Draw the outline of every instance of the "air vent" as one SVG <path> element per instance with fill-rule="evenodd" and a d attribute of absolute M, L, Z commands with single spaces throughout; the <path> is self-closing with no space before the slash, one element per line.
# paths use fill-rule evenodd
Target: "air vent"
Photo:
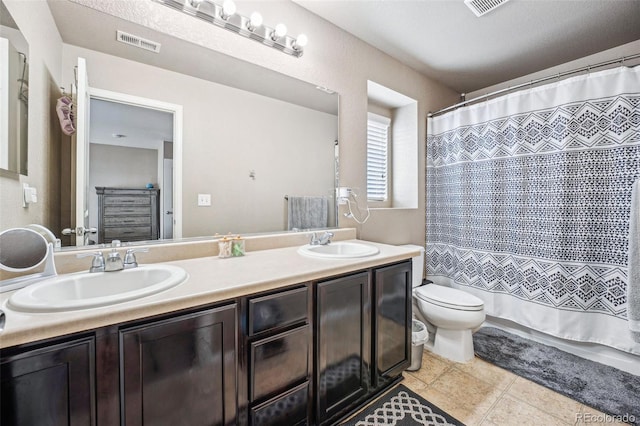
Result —
<path fill-rule="evenodd" d="M 478 18 L 486 14 L 510 0 L 465 0 L 464 2 Z"/>
<path fill-rule="evenodd" d="M 117 41 L 137 47 L 143 49 L 151 51 L 155 53 L 159 53 L 161 45 L 162 44 L 149 40 L 118 30 L 117 33 Z"/>

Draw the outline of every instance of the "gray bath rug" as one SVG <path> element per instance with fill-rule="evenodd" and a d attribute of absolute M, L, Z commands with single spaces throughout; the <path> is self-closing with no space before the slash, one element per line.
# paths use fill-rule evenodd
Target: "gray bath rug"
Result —
<path fill-rule="evenodd" d="M 492 327 L 483 327 L 473 335 L 475 353 L 478 357 L 575 400 L 609 415 L 618 416 L 624 421 L 633 424 L 640 422 L 640 377 L 593 361 L 587 360 L 552 347 L 523 338 Z"/>
<path fill-rule="evenodd" d="M 343 426 L 411 426 L 415 425 L 434 426 L 464 426 L 463 424 L 410 390 L 402 385 L 400 385 L 393 389 L 361 413 L 354 418 L 343 424 Z"/>

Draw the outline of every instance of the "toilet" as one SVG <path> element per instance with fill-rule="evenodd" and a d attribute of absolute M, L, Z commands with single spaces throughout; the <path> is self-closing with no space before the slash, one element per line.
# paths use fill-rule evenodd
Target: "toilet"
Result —
<path fill-rule="evenodd" d="M 425 323 L 430 329 L 430 335 L 435 328 L 435 335 L 433 344 L 426 347 L 431 351 L 445 358 L 458 362 L 468 362 L 474 358 L 472 331 L 479 327 L 485 320 L 484 304 L 481 299 L 464 291 L 435 283 L 421 286 L 423 268 L 424 248 L 417 246 L 405 246 L 421 250 L 421 255 L 413 258 L 413 314 L 416 319 Z"/>

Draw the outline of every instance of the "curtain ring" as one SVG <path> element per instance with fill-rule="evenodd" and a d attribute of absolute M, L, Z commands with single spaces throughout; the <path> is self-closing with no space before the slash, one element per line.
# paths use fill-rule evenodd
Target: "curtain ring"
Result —
<path fill-rule="evenodd" d="M 625 66 L 625 62 L 626 58 L 627 57 L 623 56 L 621 62 L 621 66 L 623 67 Z"/>

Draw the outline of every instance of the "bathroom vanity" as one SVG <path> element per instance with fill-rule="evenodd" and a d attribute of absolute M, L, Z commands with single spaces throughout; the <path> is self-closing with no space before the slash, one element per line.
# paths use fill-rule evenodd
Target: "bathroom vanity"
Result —
<path fill-rule="evenodd" d="M 186 282 L 170 290 L 135 301 L 82 311 L 30 314 L 8 311 L 8 330 L 1 352 L 2 404 L 0 423 L 38 425 L 47 418 L 47 424 L 114 425 L 309 424 L 334 424 L 401 379 L 401 372 L 410 364 L 411 284 L 411 249 L 375 244 L 381 250 L 378 255 L 357 259 L 310 259 L 298 254 L 295 247 L 250 252 L 245 257 L 228 259 L 204 258 L 173 262 L 191 274 Z"/>

